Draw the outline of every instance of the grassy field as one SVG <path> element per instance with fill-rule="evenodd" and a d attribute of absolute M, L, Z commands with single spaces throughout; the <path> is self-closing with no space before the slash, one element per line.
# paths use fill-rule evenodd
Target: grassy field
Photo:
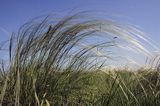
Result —
<path fill-rule="evenodd" d="M 42 20 L 38 19 L 32 20 L 21 27 L 16 35 L 13 34 L 10 39 L 8 44 L 9 52 L 9 59 L 6 66 L 2 61 L 0 72 L 0 104 L 3 106 L 23 106 L 27 105 L 32 106 L 104 106 L 155 106 L 160 104 L 160 82 L 158 62 L 155 64 L 156 68 L 140 68 L 139 70 L 119 69 L 113 69 L 111 70 L 103 68 L 107 65 L 106 61 L 113 58 L 112 57 L 97 50 L 97 48 L 106 49 L 117 45 L 114 39 L 118 37 L 124 40 L 122 41 L 133 45 L 135 49 L 147 55 L 148 53 L 145 48 L 139 42 L 135 40 L 133 36 L 140 33 L 136 31 L 115 22 L 107 20 L 85 19 L 79 13 L 74 15 L 63 18 L 59 21 L 50 21 L 48 17 Z M 86 44 L 84 42 L 89 40 L 93 40 L 94 36 L 96 38 L 101 38 L 102 42 L 90 42 Z M 103 34 L 108 38 L 114 38 L 109 40 L 102 40 L 104 38 Z M 105 26 L 105 29 L 101 29 Z"/>

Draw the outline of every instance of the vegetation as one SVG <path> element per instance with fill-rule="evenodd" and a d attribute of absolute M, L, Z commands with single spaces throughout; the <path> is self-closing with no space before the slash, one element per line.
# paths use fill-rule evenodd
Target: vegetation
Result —
<path fill-rule="evenodd" d="M 4 106 L 10 106 L 14 105 L 19 106 L 23 105 L 38 106 L 48 106 L 52 105 L 75 106 L 89 105 L 102 106 L 116 106 L 123 105 L 121 106 L 130 105 L 128 106 L 140 105 L 144 106 L 149 105 L 160 105 L 160 90 L 159 69 L 141 69 L 137 71 L 129 71 L 128 69 L 118 70 L 108 70 L 104 68 L 108 59 L 112 59 L 112 57 L 106 53 L 111 53 L 110 51 L 102 52 L 101 51 L 118 45 L 114 39 L 118 37 L 129 44 L 133 45 L 136 50 L 148 55 L 148 51 L 137 41 L 133 37 L 138 32 L 128 27 L 124 27 L 123 25 L 107 20 L 95 20 L 80 18 L 82 17 L 79 13 L 72 16 L 66 17 L 56 22 L 50 21 L 48 16 L 42 20 L 38 19 L 32 20 L 22 26 L 16 36 L 12 35 L 10 39 L 9 48 L 9 56 L 10 60 L 8 65 L 1 64 L 0 73 L 0 104 Z M 93 41 L 89 42 L 95 38 L 100 40 L 100 42 Z M 103 49 L 97 52 L 97 48 Z M 109 39 L 105 40 L 104 41 L 104 36 Z"/>

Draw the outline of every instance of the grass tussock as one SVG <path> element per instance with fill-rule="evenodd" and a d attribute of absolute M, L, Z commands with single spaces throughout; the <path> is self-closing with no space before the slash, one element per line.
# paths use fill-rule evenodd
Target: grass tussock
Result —
<path fill-rule="evenodd" d="M 108 20 L 82 19 L 80 14 L 75 14 L 64 18 L 56 22 L 50 21 L 48 16 L 42 20 L 36 21 L 39 19 L 32 20 L 21 27 L 16 35 L 11 35 L 9 46 L 9 61 L 6 68 L 2 62 L 0 72 L 0 104 L 4 106 L 16 105 L 17 106 L 25 105 L 38 106 L 63 105 L 76 106 L 88 105 L 105 106 L 109 105 L 113 106 L 124 105 L 158 105 L 160 101 L 159 76 L 159 71 L 143 69 L 136 72 L 132 72 L 127 70 L 117 71 L 110 71 L 104 70 L 103 66 L 106 66 L 106 61 L 113 58 L 109 54 L 112 52 L 103 50 L 113 49 L 110 47 L 118 47 L 115 39 L 118 38 L 140 52 L 146 55 L 150 54 L 142 44 L 134 38 L 139 33 L 129 27 L 125 27 L 120 24 Z M 95 38 L 100 40 L 100 42 L 96 42 Z M 97 49 L 101 49 L 101 51 L 97 51 Z M 139 37 L 143 39 L 143 36 Z"/>

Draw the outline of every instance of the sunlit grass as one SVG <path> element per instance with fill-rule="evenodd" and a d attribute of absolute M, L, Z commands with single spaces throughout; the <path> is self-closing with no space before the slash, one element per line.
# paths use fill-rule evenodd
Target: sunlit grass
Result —
<path fill-rule="evenodd" d="M 1 105 L 36 105 L 40 106 L 47 105 L 99 105 L 97 106 L 106 105 L 110 105 L 114 106 L 121 105 L 155 105 L 159 104 L 159 72 L 158 68 L 159 60 L 157 61 L 155 66 L 157 70 L 140 69 L 139 71 L 130 71 L 126 69 L 120 70 L 107 70 L 105 68 L 109 59 L 113 59 L 112 55 L 112 47 L 120 47 L 118 41 L 127 44 L 129 48 L 136 50 L 144 55 L 149 56 L 151 53 L 146 48 L 141 41 L 136 39 L 135 36 L 144 41 L 144 36 L 140 35 L 138 31 L 134 29 L 109 20 L 87 19 L 83 18 L 79 13 L 74 15 L 62 18 L 62 19 L 56 22 L 51 21 L 48 16 L 44 19 L 35 19 L 28 22 L 21 27 L 16 35 L 11 35 L 9 46 L 9 59 L 6 68 L 2 63 L 0 70 L 1 70 L 0 79 L 0 88 L 1 96 L 0 94 Z M 100 42 L 96 42 L 98 38 Z M 117 53 L 119 56 L 120 52 Z M 114 39 L 118 38 L 118 40 Z"/>

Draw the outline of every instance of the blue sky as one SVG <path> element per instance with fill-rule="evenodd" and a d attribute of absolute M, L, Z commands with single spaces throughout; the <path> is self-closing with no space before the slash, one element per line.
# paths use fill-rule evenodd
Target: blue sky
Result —
<path fill-rule="evenodd" d="M 92 11 L 97 11 L 102 12 L 110 16 L 116 17 L 116 19 L 122 23 L 128 23 L 140 26 L 142 30 L 143 31 L 148 34 L 149 37 L 159 44 L 160 44 L 159 39 L 160 41 L 160 21 L 159 23 L 160 16 L 160 12 L 159 14 L 160 8 L 160 0 L 0 0 L 0 41 L 2 41 L 8 39 L 8 33 L 16 32 L 20 26 L 28 20 L 41 15 L 55 13 L 61 14 L 67 13 L 73 10 L 76 12 L 77 11 L 83 11 L 87 10 Z M 105 14 L 104 16 L 101 17 L 107 18 Z"/>
<path fill-rule="evenodd" d="M 1 26 L 0 35 L 0 39 L 4 39 L 6 35 L 4 34 L 6 34 L 4 30 L 6 30 L 9 32 L 17 31 L 17 30 L 23 23 L 32 18 L 38 16 L 45 14 L 53 13 L 55 12 L 59 13 L 63 13 L 68 12 L 74 9 L 78 11 L 84 10 L 101 11 L 109 15 L 112 15 L 120 19 L 123 21 L 142 27 L 144 32 L 146 32 L 151 38 L 157 42 L 160 40 L 160 35 L 159 37 L 160 31 L 160 26 L 159 22 L 160 16 L 159 12 L 160 8 L 160 1 L 158 0 L 0 0 L 0 28 Z"/>

